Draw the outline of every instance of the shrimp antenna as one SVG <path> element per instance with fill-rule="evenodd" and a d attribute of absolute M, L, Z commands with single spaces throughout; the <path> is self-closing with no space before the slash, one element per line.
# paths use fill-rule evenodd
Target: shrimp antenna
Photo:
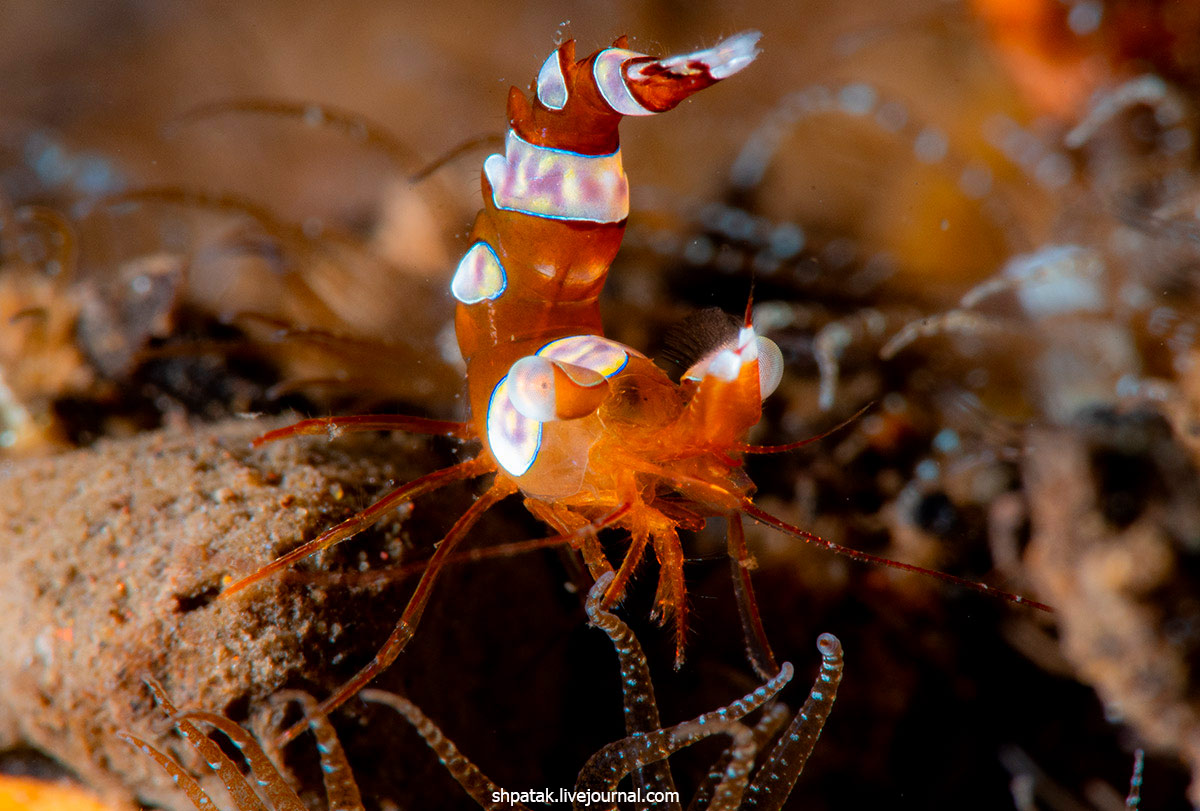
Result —
<path fill-rule="evenodd" d="M 788 523 L 766 512 L 747 499 L 740 505 L 743 512 L 755 520 L 794 538 L 854 560 L 923 575 L 999 598 L 1015 604 L 1029 606 L 1048 613 L 1054 613 L 1054 609 L 1049 605 L 975 581 L 970 580 L 946 573 L 878 556 L 838 544 Z"/>
<path fill-rule="evenodd" d="M 876 401 L 871 401 L 845 420 L 840 423 L 814 436 L 789 443 L 777 445 L 758 445 L 744 444 L 737 446 L 736 450 L 741 453 L 754 454 L 773 454 L 789 452 L 820 441 L 854 423 L 868 411 L 875 406 Z"/>

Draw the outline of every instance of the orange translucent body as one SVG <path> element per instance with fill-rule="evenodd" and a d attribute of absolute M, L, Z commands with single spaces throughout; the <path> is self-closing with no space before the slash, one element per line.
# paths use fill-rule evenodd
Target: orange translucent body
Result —
<path fill-rule="evenodd" d="M 609 381 L 608 394 L 595 412 L 583 418 L 544 423 L 542 447 L 528 472 L 511 480 L 527 497 L 528 508 L 560 532 L 577 530 L 627 504 L 629 508 L 619 523 L 635 541 L 607 600 L 617 600 L 647 541 L 652 544 L 663 568 L 657 604 L 662 616 L 675 618 L 682 643 L 684 598 L 678 510 L 666 514 L 655 505 L 662 495 L 683 493 L 696 517 L 735 513 L 752 488 L 730 453 L 761 416 L 757 361 L 744 365 L 733 382 L 709 378 L 700 383 L 674 384 L 662 370 L 644 358 L 633 354 L 626 367 Z M 597 299 L 622 238 L 626 223 L 593 223 L 550 219 L 496 207 L 486 174 L 482 177 L 483 206 L 468 241 L 485 241 L 494 248 L 509 277 L 507 292 L 493 301 L 458 305 L 455 326 L 467 369 L 472 418 L 487 452 L 487 410 L 494 387 L 516 361 L 559 337 L 602 333 Z M 551 110 L 514 89 L 508 98 L 511 129 L 529 143 L 585 154 L 610 154 L 618 148 L 617 126 L 622 118 L 603 101 L 592 75 L 597 54 L 575 63 L 573 43 L 567 42 L 557 53 L 568 93 L 564 109 Z M 685 77 L 659 73 L 629 87 L 642 106 L 658 111 L 670 109 L 692 93 L 716 82 L 704 69 Z M 594 577 L 612 568 L 595 543 L 582 545 L 585 559 Z"/>
<path fill-rule="evenodd" d="M 509 547 L 512 554 L 561 542 L 579 549 L 594 578 L 614 573 L 602 600 L 606 607 L 619 599 L 649 545 L 661 564 L 655 614 L 676 627 L 676 661 L 681 663 L 686 629 L 683 553 L 677 529 L 698 530 L 709 516 L 727 517 L 732 575 L 750 662 L 762 679 L 779 672 L 763 631 L 749 577 L 752 566 L 740 518 L 744 514 L 792 536 L 857 559 L 913 571 L 916 567 L 841 547 L 768 515 L 750 501 L 753 486 L 741 468 L 740 453 L 773 451 L 744 444 L 745 434 L 761 417 L 759 364 L 751 330 L 740 332 L 736 352 L 726 350 L 696 378 L 678 384 L 636 350 L 627 348 L 628 362 L 594 390 L 554 402 L 559 419 L 540 422 L 541 440 L 521 475 L 511 475 L 498 462 L 488 437 L 488 410 L 494 392 L 516 362 L 565 337 L 603 335 L 597 300 L 624 233 L 625 223 L 557 219 L 496 206 L 486 167 L 482 177 L 483 207 L 472 229 L 469 243 L 486 242 L 503 268 L 504 286 L 461 296 L 455 319 L 458 342 L 466 363 L 471 423 L 456 423 L 389 415 L 312 419 L 262 436 L 256 444 L 296 435 L 387 429 L 479 439 L 484 446 L 478 457 L 405 483 L 362 511 L 223 590 L 223 599 L 309 555 L 352 537 L 398 506 L 454 481 L 494 475 L 491 485 L 458 520 L 436 548 L 395 628 L 376 656 L 317 709 L 327 715 L 398 658 L 414 634 L 441 570 L 451 561 L 468 557 L 458 548 L 482 514 L 501 499 L 520 491 L 529 510 L 559 533 L 555 537 Z M 507 100 L 511 131 L 527 144 L 576 154 L 572 161 L 613 154 L 619 147 L 617 128 L 622 116 L 606 103 L 592 71 L 599 53 L 575 63 L 572 41 L 556 51 L 567 100 L 555 110 L 513 88 Z M 647 112 L 669 110 L 692 93 L 714 83 L 709 60 L 729 76 L 754 59 L 757 33 L 733 36 L 716 48 L 668 61 L 634 56 L 624 63 L 623 75 L 630 97 Z M 622 561 L 614 568 L 596 534 L 609 526 L 625 529 L 632 540 Z M 928 574 L 988 592 L 991 588 L 934 572 Z M 293 739 L 304 727 L 303 721 L 284 733 L 282 741 Z M 595 376 L 579 375 L 580 386 L 595 384 Z M 550 376 L 573 374 L 567 366 L 553 369 Z M 1024 598 L 996 593 L 1019 603 Z"/>
<path fill-rule="evenodd" d="M 698 529 L 707 515 L 730 517 L 730 548 L 737 562 L 735 580 L 745 621 L 755 637 L 752 658 L 760 674 L 777 671 L 749 593 L 749 561 L 739 520 L 752 488 L 733 453 L 760 416 L 758 361 L 749 359 L 731 374 L 678 384 L 632 348 L 626 366 L 604 383 L 602 400 L 584 393 L 561 404 L 569 413 L 591 411 L 584 416 L 545 422 L 535 461 L 521 476 L 511 476 L 497 463 L 488 442 L 487 417 L 491 394 L 515 363 L 560 337 L 603 334 L 597 300 L 624 233 L 625 222 L 598 222 L 548 218 L 496 207 L 486 170 L 482 176 L 483 206 L 471 231 L 470 243 L 486 241 L 504 268 L 506 286 L 501 296 L 458 305 L 455 329 L 466 364 L 472 423 L 454 423 L 390 415 L 310 419 L 259 437 L 257 444 L 292 436 L 386 428 L 483 440 L 480 456 L 409 482 L 322 535 L 226 587 L 223 599 L 314 553 L 352 537 L 401 504 L 453 481 L 494 474 L 492 485 L 455 524 L 435 550 L 395 628 L 373 660 L 320 706 L 326 714 L 354 695 L 397 658 L 412 637 L 439 574 L 481 515 L 497 501 L 521 491 L 530 510 L 561 534 L 544 542 L 568 543 L 580 549 L 593 576 L 615 571 L 596 537 L 600 528 L 620 527 L 629 531 L 632 542 L 605 596 L 606 604 L 617 600 L 649 544 L 662 565 L 655 609 L 662 620 L 674 620 L 680 662 L 685 637 L 683 559 L 677 528 Z M 556 51 L 568 98 L 562 109 L 551 109 L 512 88 L 507 101 L 511 130 L 527 143 L 588 156 L 613 154 L 619 147 L 617 128 L 622 117 L 606 103 L 592 71 L 599 52 L 577 63 L 571 41 Z M 717 82 L 702 59 L 666 69 L 649 57 L 635 57 L 625 64 L 643 64 L 646 74 L 624 80 L 632 98 L 649 112 L 670 109 L 692 93 Z M 739 35 L 743 64 L 753 58 L 756 34 Z M 294 738 L 303 728 L 302 722 L 285 732 L 280 742 Z M 579 408 L 589 395 L 594 409 Z M 623 37 L 613 47 L 625 48 Z"/>

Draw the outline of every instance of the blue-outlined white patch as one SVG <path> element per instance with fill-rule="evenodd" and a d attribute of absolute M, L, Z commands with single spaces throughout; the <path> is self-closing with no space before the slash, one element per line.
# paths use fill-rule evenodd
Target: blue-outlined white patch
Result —
<path fill-rule="evenodd" d="M 539 71 L 537 79 L 537 96 L 542 105 L 553 110 L 562 110 L 568 99 L 568 89 L 561 67 L 559 53 L 556 49 L 547 58 Z"/>
<path fill-rule="evenodd" d="M 587 334 L 563 337 L 550 342 L 537 351 L 536 355 L 590 369 L 610 378 L 622 371 L 627 364 L 630 356 L 628 348 L 617 342 L 600 336 Z"/>
<path fill-rule="evenodd" d="M 521 414 L 510 401 L 508 390 L 508 377 L 506 374 L 495 386 L 489 400 L 486 424 L 488 446 L 499 465 L 511 476 L 520 477 L 528 471 L 536 459 L 541 446 L 542 434 L 542 424 Z"/>
<path fill-rule="evenodd" d="M 480 241 L 473 244 L 464 255 L 459 263 L 451 283 L 451 291 L 455 298 L 463 304 L 474 304 L 487 300 L 494 300 L 503 294 L 507 286 L 507 275 L 502 263 L 492 247 L 486 242 Z"/>
<path fill-rule="evenodd" d="M 515 211 L 544 218 L 603 223 L 621 222 L 629 216 L 629 189 L 619 149 L 607 155 L 586 155 L 566 150 L 531 144 L 509 129 L 504 154 L 493 154 L 484 161 L 484 173 L 493 191 L 493 203 L 498 209 Z"/>
<path fill-rule="evenodd" d="M 614 112 L 628 116 L 642 116 L 653 115 L 655 111 L 644 108 L 631 93 L 626 82 L 623 64 L 630 59 L 647 56 L 645 54 L 625 49 L 609 48 L 602 51 L 597 55 L 593 65 L 593 77 L 603 99 Z"/>

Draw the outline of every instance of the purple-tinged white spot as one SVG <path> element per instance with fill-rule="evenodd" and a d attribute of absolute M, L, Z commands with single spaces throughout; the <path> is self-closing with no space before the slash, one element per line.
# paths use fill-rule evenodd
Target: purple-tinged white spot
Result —
<path fill-rule="evenodd" d="M 607 378 L 611 378 L 625 368 L 632 350 L 620 343 L 596 335 L 576 335 L 558 339 L 543 346 L 536 354 L 541 357 L 583 367 L 599 373 Z"/>
<path fill-rule="evenodd" d="M 540 422 L 529 418 L 519 412 L 510 400 L 507 374 L 494 388 L 489 401 L 486 424 L 488 446 L 499 465 L 510 475 L 518 478 L 528 472 L 539 452 L 542 438 L 542 426 Z"/>
<path fill-rule="evenodd" d="M 494 300 L 504 293 L 507 286 L 507 278 L 505 270 L 496 253 L 488 243 L 481 241 L 473 244 L 460 261 L 451 283 L 451 291 L 455 298 L 463 304 L 474 304 L 487 300 Z"/>
<path fill-rule="evenodd" d="M 560 110 L 565 106 L 568 99 L 568 90 L 560 62 L 559 52 L 556 50 L 550 54 L 540 69 L 537 79 L 537 97 L 541 104 L 549 109 Z"/>
<path fill-rule="evenodd" d="M 604 100 L 613 111 L 619 114 L 629 116 L 645 116 L 654 114 L 654 111 L 646 109 L 631 93 L 626 83 L 623 64 L 630 59 L 647 56 L 644 54 L 626 49 L 608 48 L 598 54 L 593 65 L 593 76 L 597 87 Z"/>
<path fill-rule="evenodd" d="M 493 190 L 493 203 L 498 208 L 553 219 L 607 223 L 626 220 L 629 210 L 629 189 L 619 150 L 611 154 L 594 156 L 530 144 L 510 130 L 507 136 L 505 155 L 491 155 L 484 161 L 484 173 Z"/>

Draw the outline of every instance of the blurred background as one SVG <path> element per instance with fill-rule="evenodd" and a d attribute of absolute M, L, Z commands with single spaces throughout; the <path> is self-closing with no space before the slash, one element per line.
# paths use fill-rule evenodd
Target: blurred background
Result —
<path fill-rule="evenodd" d="M 1135 747 L 1149 749 L 1142 808 L 1187 808 L 1189 775 L 1200 768 L 1198 556 L 1200 552 L 1200 380 L 1196 368 L 1200 194 L 1196 171 L 1199 6 L 1189 0 L 977 0 L 617 3 L 13 2 L 0 11 L 0 447 L 14 457 L 65 450 L 178 422 L 293 408 L 309 414 L 385 409 L 460 419 L 465 414 L 447 283 L 478 205 L 480 163 L 504 133 L 508 86 L 528 87 L 547 52 L 574 37 L 581 57 L 628 33 L 633 48 L 657 55 L 692 50 L 749 27 L 764 33 L 754 66 L 660 118 L 627 122 L 621 133 L 633 204 L 627 241 L 604 294 L 609 335 L 655 355 L 672 325 L 703 306 L 742 312 L 753 282 L 757 321 L 783 348 L 788 370 L 752 440 L 774 444 L 812 436 L 873 403 L 867 414 L 813 447 L 748 462 L 763 507 L 831 540 L 1032 596 L 1059 609 L 1051 618 L 933 581 L 858 566 L 751 528 L 767 633 L 807 681 L 818 632 L 835 631 L 846 646 L 847 676 L 837 709 L 788 807 L 1123 808 Z M 615 666 L 584 679 L 572 636 L 537 654 L 560 661 L 562 705 L 532 709 L 513 676 L 491 695 L 487 670 L 514 664 L 440 659 L 443 691 L 412 697 L 506 788 L 567 785 L 588 754 L 621 733 Z M 670 670 L 670 632 L 642 622 L 668 722 L 723 704 L 748 684 L 718 527 L 688 542 L 695 619 L 688 667 Z M 372 808 L 402 807 L 412 787 L 397 775 L 370 780 Z M 679 757 L 684 796 L 713 751 Z M 648 570 L 628 614 L 644 618 L 656 578 Z M 430 790 L 448 806 L 471 806 L 447 778 Z M 472 684 L 470 708 L 452 690 L 460 677 Z M 404 771 L 405 764 L 363 763 L 363 771 Z"/>

